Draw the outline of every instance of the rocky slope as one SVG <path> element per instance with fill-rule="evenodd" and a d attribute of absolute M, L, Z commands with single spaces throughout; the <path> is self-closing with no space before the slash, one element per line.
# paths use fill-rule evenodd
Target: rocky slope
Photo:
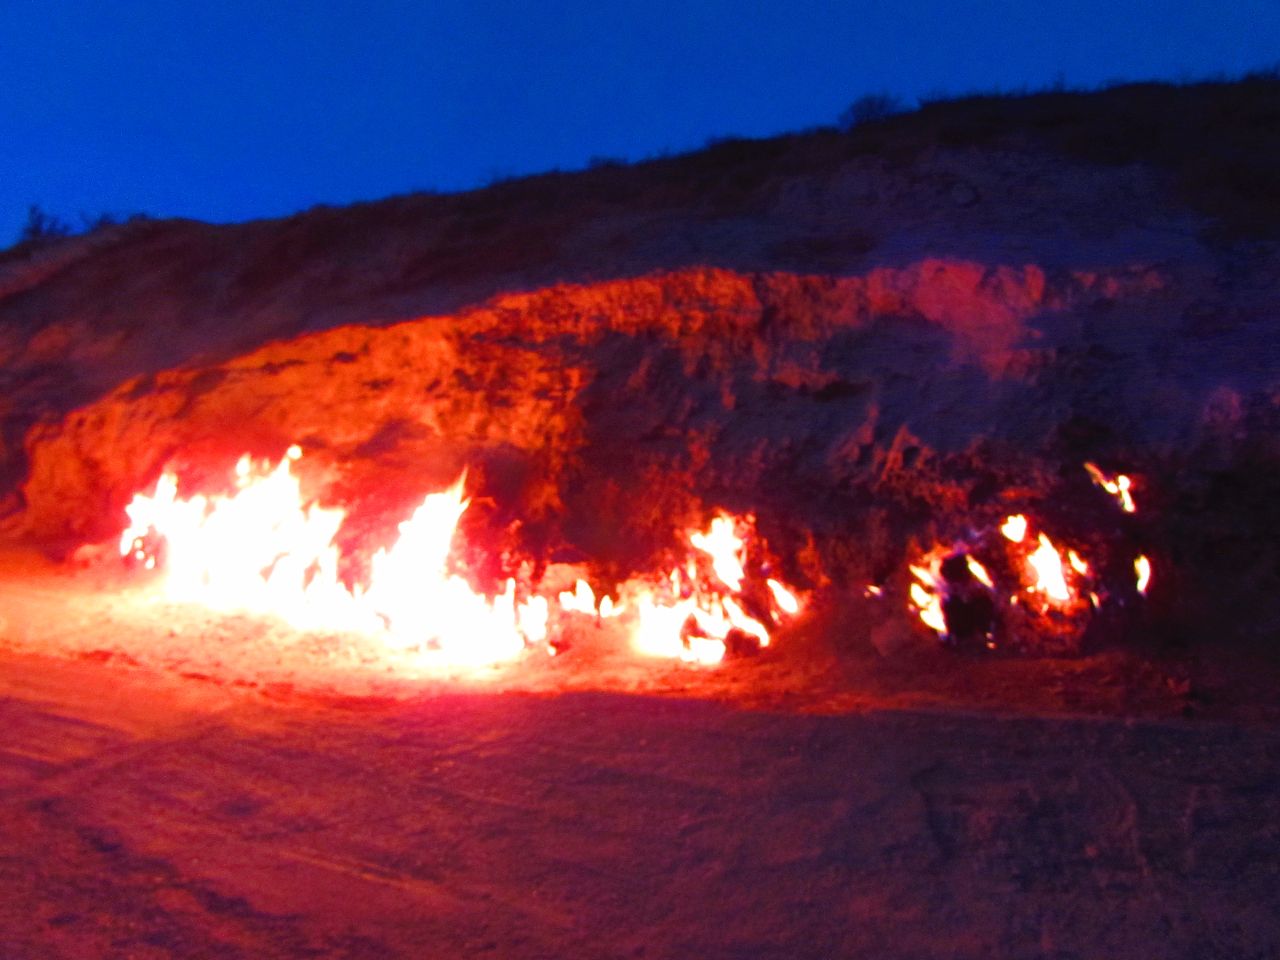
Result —
<path fill-rule="evenodd" d="M 1211 619 L 1221 602 L 1252 604 L 1276 583 L 1276 428 L 1280 423 L 1278 192 L 1244 144 L 1280 105 L 1280 82 L 1262 79 L 1242 84 L 944 104 L 859 130 L 715 145 L 703 153 L 625 168 L 538 177 L 456 197 L 417 196 L 234 226 L 149 221 L 0 257 L 0 400 L 8 531 L 58 549 L 114 533 L 127 497 L 173 461 L 190 481 L 208 483 L 245 449 L 269 457 L 298 441 L 310 488 L 352 508 L 348 539 L 374 543 L 423 494 L 468 469 L 477 504 L 467 520 L 492 557 L 587 558 L 605 575 L 622 576 L 658 556 L 681 524 L 714 505 L 755 512 L 793 575 L 811 584 L 888 575 L 911 542 L 944 535 L 1017 505 L 1070 515 L 1086 497 L 1085 459 L 1136 472 L 1148 508 L 1127 532 L 1161 556 L 1172 598 Z M 1198 154 L 1181 146 L 1201 119 L 1217 137 Z M 1264 609 L 1248 619 L 1264 632 L 1276 626 Z"/>

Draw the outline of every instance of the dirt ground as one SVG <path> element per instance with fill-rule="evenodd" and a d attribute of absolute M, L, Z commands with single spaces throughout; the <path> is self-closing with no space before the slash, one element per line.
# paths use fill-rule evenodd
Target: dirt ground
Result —
<path fill-rule="evenodd" d="M 542 957 L 1262 958 L 1280 956 L 1280 734 L 1256 709 L 1218 720 L 1187 712 L 1186 691 L 1152 666 L 1146 718 L 1115 716 L 1106 697 L 1077 697 L 1092 715 L 1063 712 L 1062 691 L 1143 686 L 1105 658 L 1063 667 L 957 661 L 914 687 L 902 678 L 936 660 L 914 653 L 877 672 L 857 657 L 822 662 L 802 633 L 793 638 L 794 656 L 707 669 L 634 670 L 592 653 L 498 677 L 324 687 L 297 665 L 324 657 L 281 654 L 275 680 L 250 681 L 254 658 L 193 651 L 195 620 L 155 629 L 162 638 L 187 630 L 188 668 L 123 629 L 119 591 L 9 555 L 0 587 L 5 644 L 0 654 L 0 889 L 0 955 L 7 958 Z M 1035 680 L 1046 692 L 997 712 L 987 703 Z M 206 647 L 234 650 L 234 623 L 202 637 Z"/>

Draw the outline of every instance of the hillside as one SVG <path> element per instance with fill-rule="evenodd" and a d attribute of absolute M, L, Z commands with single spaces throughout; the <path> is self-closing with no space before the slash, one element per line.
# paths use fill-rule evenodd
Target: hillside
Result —
<path fill-rule="evenodd" d="M 6 532 L 58 555 L 119 533 L 124 503 L 173 463 L 193 482 L 217 473 L 243 451 L 275 458 L 292 442 L 305 448 L 304 479 L 319 498 L 347 505 L 353 550 L 370 549 L 413 501 L 467 470 L 476 504 L 466 523 L 496 558 L 587 563 L 606 584 L 648 568 L 670 549 L 677 531 L 717 507 L 755 514 L 790 578 L 808 589 L 853 591 L 900 576 L 912 551 L 1024 509 L 1104 552 L 1120 540 L 1155 557 L 1159 573 L 1149 606 L 1158 631 L 1196 637 L 1212 628 L 1253 645 L 1279 626 L 1276 547 L 1280 346 L 1275 306 L 1280 300 L 1280 79 L 1261 76 L 1230 84 L 1126 86 L 1099 93 L 969 98 L 854 128 L 717 144 L 692 155 L 527 178 L 456 196 L 417 195 L 231 226 L 151 220 L 0 255 L 0 415 Z M 1119 525 L 1082 470 L 1086 460 L 1135 475 L 1144 509 Z"/>

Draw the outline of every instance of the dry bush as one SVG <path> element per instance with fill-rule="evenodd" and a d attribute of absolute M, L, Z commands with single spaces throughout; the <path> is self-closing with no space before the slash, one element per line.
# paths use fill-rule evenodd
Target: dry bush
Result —
<path fill-rule="evenodd" d="M 862 125 L 886 119 L 907 112 L 907 104 L 886 91 L 864 94 L 852 102 L 839 116 L 839 126 L 845 130 L 851 130 Z"/>

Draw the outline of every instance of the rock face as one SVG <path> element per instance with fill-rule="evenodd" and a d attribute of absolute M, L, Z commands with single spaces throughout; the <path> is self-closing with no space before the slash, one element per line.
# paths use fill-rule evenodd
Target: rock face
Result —
<path fill-rule="evenodd" d="M 348 326 L 273 344 L 224 363 L 187 367 L 129 381 L 102 399 L 30 434 L 25 518 L 29 533 L 46 542 L 100 538 L 116 531 L 125 501 L 171 462 L 196 486 L 216 485 L 242 451 L 275 458 L 294 441 L 306 450 L 302 468 L 317 497 L 349 506 L 351 537 L 385 533 L 422 497 L 466 471 L 478 505 L 470 517 L 488 543 L 540 559 L 565 551 L 621 573 L 647 562 L 709 505 L 758 511 L 767 528 L 794 546 L 814 532 L 863 540 L 869 511 L 892 506 L 922 522 L 983 505 L 977 486 L 1016 485 L 1040 465 L 1071 466 L 1070 458 L 1153 457 L 1172 442 L 1191 442 L 1197 408 L 1213 399 L 1188 383 L 1126 382 L 1135 364 L 1089 371 L 1086 364 L 1115 334 L 1100 319 L 1124 324 L 1123 338 L 1139 357 L 1168 339 L 1169 280 L 1153 267 L 1084 274 L 936 259 L 844 278 L 701 270 L 504 296 L 477 310 L 380 327 Z"/>
<path fill-rule="evenodd" d="M 116 533 L 125 501 L 171 463 L 192 486 L 216 485 L 241 452 L 274 458 L 298 442 L 308 489 L 351 510 L 344 535 L 354 547 L 381 542 L 413 503 L 467 470 L 474 504 L 465 521 L 499 566 L 514 557 L 587 559 L 607 578 L 645 567 L 710 506 L 753 512 L 796 576 L 811 583 L 885 574 L 914 538 L 938 536 L 1022 502 L 1065 512 L 1085 459 L 1137 472 L 1156 515 L 1143 535 L 1198 583 L 1238 556 L 1251 557 L 1254 590 L 1275 578 L 1273 549 L 1245 530 L 1273 516 L 1280 372 L 1280 246 L 1263 238 L 1223 241 L 1154 164 L 1097 165 L 1050 152 L 1019 134 L 979 146 L 938 144 L 868 153 L 824 134 L 732 156 L 724 150 L 632 169 L 540 178 L 455 198 L 419 197 L 233 227 L 151 222 L 0 261 L 0 414 L 11 511 L 7 526 L 54 549 Z"/>

